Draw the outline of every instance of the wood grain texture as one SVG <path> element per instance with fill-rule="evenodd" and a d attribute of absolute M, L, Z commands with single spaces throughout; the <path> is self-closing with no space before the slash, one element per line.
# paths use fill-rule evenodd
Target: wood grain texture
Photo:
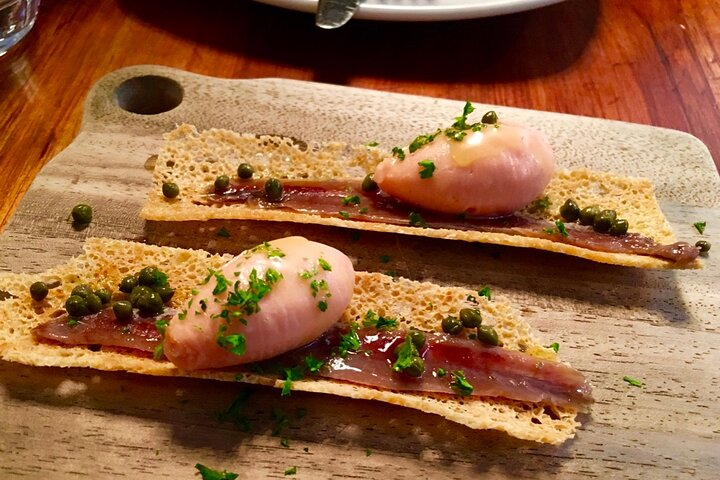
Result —
<path fill-rule="evenodd" d="M 248 2 L 215 2 L 201 7 L 188 0 L 100 0 L 93 2 L 44 0 L 36 27 L 21 45 L 0 59 L 0 193 L 0 226 L 6 224 L 23 194 L 43 164 L 71 142 L 79 130 L 83 99 L 91 85 L 105 74 L 123 66 L 158 63 L 218 77 L 239 78 L 281 77 L 357 86 L 366 88 L 577 114 L 674 128 L 693 134 L 707 144 L 717 165 L 720 160 L 720 75 L 717 50 L 720 43 L 720 4 L 710 0 L 668 0 L 660 2 L 628 2 L 621 0 L 570 0 L 543 9 L 495 18 L 441 23 L 404 24 L 362 21 L 352 22 L 335 32 L 314 28 L 312 16 Z"/>
<path fill-rule="evenodd" d="M 587 374 L 595 386 L 596 403 L 575 439 L 558 448 L 529 444 L 492 432 L 476 432 L 429 415 L 375 403 L 304 394 L 281 399 L 276 389 L 254 388 L 244 410 L 252 425 L 248 434 L 232 423 L 218 421 L 218 416 L 244 388 L 240 386 L 180 379 L 158 379 L 90 371 L 31 368 L 0 362 L 0 471 L 5 478 L 40 474 L 59 479 L 94 475 L 124 478 L 190 478 L 197 462 L 242 473 L 242 478 L 282 478 L 287 467 L 298 466 L 297 478 L 463 478 L 482 475 L 491 478 L 714 478 L 720 466 L 717 450 L 720 440 L 719 306 L 720 266 L 712 254 L 701 271 L 642 271 L 592 263 L 545 252 L 365 232 L 359 237 L 342 229 L 262 222 L 143 223 L 137 215 L 151 181 L 148 159 L 159 149 L 162 134 L 180 121 L 244 131 L 290 135 L 303 139 L 398 144 L 455 116 L 462 102 L 279 79 L 229 81 L 204 77 L 162 67 L 145 66 L 119 70 L 101 79 L 88 95 L 81 132 L 74 141 L 43 168 L 0 238 L 0 270 L 38 272 L 80 252 L 83 238 L 93 235 L 235 252 L 263 240 L 298 233 L 336 246 L 352 255 L 359 270 L 394 271 L 403 276 L 477 288 L 490 285 L 495 295 L 515 304 L 546 343 L 560 342 L 562 358 Z M 660 203 L 681 240 L 696 240 L 691 222 L 706 219 L 710 236 L 720 224 L 720 185 L 707 150 L 699 141 L 683 133 L 639 125 L 502 107 L 500 113 L 539 126 L 550 136 L 561 166 L 586 166 L 651 177 L 658 185 Z M 114 104 L 118 84 L 149 73 L 177 81 L 186 92 L 179 107 L 158 115 L 136 115 Z M 73 230 L 67 220 L 69 210 L 81 200 L 95 206 L 95 221 L 84 231 Z M 280 409 L 292 419 L 280 435 L 274 435 L 273 409 Z M 644 382 L 644 388 L 631 387 L 621 380 L 627 374 Z M 308 417 L 295 419 L 296 408 L 307 408 Z M 230 239 L 216 236 L 220 226 L 230 231 Z M 290 448 L 282 447 L 280 438 L 289 438 Z"/>

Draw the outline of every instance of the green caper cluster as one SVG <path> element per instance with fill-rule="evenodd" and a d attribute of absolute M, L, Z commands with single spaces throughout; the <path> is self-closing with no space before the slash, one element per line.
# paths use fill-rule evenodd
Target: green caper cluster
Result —
<path fill-rule="evenodd" d="M 500 344 L 498 335 L 494 328 L 482 324 L 482 316 L 480 310 L 469 308 L 460 309 L 459 317 L 452 316 L 448 316 L 443 319 L 441 323 L 442 330 L 446 333 L 453 335 L 459 335 L 466 328 L 476 328 L 476 338 L 482 343 L 489 345 L 497 346 Z"/>
<path fill-rule="evenodd" d="M 422 375 L 425 369 L 425 364 L 423 358 L 420 356 L 419 352 L 425 344 L 426 340 L 426 336 L 422 331 L 415 329 L 411 329 L 408 333 L 408 337 L 409 337 L 413 347 L 413 352 L 411 362 L 408 366 L 403 369 L 402 372 L 413 377 L 418 377 Z M 400 349 L 404 347 L 405 341 L 395 348 L 394 354 L 397 359 L 400 355 Z"/>
<path fill-rule="evenodd" d="M 163 312 L 165 304 L 171 299 L 175 292 L 168 282 L 167 275 L 154 266 L 150 266 L 142 269 L 134 275 L 127 275 L 121 281 L 118 287 L 120 291 L 129 295 L 128 300 L 121 300 L 114 303 L 113 310 L 118 321 L 127 321 L 132 318 L 133 308 L 137 308 L 142 315 L 157 315 Z"/>
<path fill-rule="evenodd" d="M 71 212 L 72 222 L 73 227 L 78 230 L 81 230 L 87 227 L 92 221 L 93 213 L 91 206 L 84 204 L 79 204 L 74 206 Z"/>
<path fill-rule="evenodd" d="M 617 236 L 626 234 L 629 226 L 627 219 L 618 218 L 616 210 L 607 209 L 602 210 L 596 205 L 580 208 L 575 201 L 568 198 L 560 208 L 559 212 L 564 221 L 569 222 L 577 222 L 581 225 L 592 226 L 593 230 L 599 233 L 606 233 Z"/>
<path fill-rule="evenodd" d="M 111 294 L 107 289 L 95 289 L 88 284 L 81 284 L 72 289 L 70 296 L 65 301 L 64 307 L 70 317 L 75 318 L 80 318 L 92 314 L 98 313 L 110 302 Z"/>

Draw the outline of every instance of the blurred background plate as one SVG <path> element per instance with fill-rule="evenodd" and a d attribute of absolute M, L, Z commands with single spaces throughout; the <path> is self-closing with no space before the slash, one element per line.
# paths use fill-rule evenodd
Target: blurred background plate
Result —
<path fill-rule="evenodd" d="M 364 0 L 353 17 L 357 19 L 396 21 L 433 21 L 466 19 L 495 16 L 529 10 L 561 2 L 562 0 Z M 314 13 L 317 8 L 317 0 L 255 0 L 263 3 L 294 10 Z"/>

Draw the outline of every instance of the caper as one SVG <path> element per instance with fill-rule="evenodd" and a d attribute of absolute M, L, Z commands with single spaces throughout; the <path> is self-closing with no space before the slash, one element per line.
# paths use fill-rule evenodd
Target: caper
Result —
<path fill-rule="evenodd" d="M 151 292 L 140 296 L 137 300 L 137 307 L 141 313 L 148 315 L 156 315 L 162 313 L 164 309 L 164 305 L 160 296 L 156 292 L 152 291 Z"/>
<path fill-rule="evenodd" d="M 131 293 L 133 289 L 137 286 L 138 282 L 137 278 L 132 275 L 128 275 L 123 278 L 120 283 L 118 288 L 121 292 L 126 293 Z"/>
<path fill-rule="evenodd" d="M 274 178 L 269 178 L 265 183 L 264 187 L 264 191 L 266 199 L 273 202 L 277 202 L 282 200 L 283 195 L 284 191 L 282 183 L 278 179 Z"/>
<path fill-rule="evenodd" d="M 242 179 L 251 179 L 254 173 L 254 169 L 250 164 L 246 163 L 242 163 L 238 166 L 237 173 L 238 177 Z"/>
<path fill-rule="evenodd" d="M 468 308 L 460 309 L 459 317 L 464 327 L 469 328 L 474 328 L 479 326 L 482 322 L 482 318 L 480 310 Z"/>
<path fill-rule="evenodd" d="M 593 225 L 593 230 L 599 233 L 605 233 L 609 232 L 611 226 L 614 220 L 615 221 L 617 216 L 615 210 L 605 210 L 601 211 L 595 218 Z"/>
<path fill-rule="evenodd" d="M 161 298 L 164 304 L 171 300 L 175 292 L 175 290 L 168 285 L 161 286 L 155 287 L 155 291 Z"/>
<path fill-rule="evenodd" d="M 711 246 L 711 245 L 708 241 L 702 240 L 698 240 L 695 245 L 699 250 L 700 253 L 706 253 L 710 250 Z"/>
<path fill-rule="evenodd" d="M 364 177 L 361 187 L 363 191 L 368 192 L 373 192 L 377 190 L 378 190 L 378 185 L 374 180 L 373 175 L 374 174 L 370 173 Z"/>
<path fill-rule="evenodd" d="M 419 350 L 423 347 L 426 341 L 426 337 L 425 333 L 419 330 L 415 329 L 410 329 L 409 334 L 411 340 L 415 347 Z"/>
<path fill-rule="evenodd" d="M 174 198 L 178 196 L 180 192 L 179 186 L 173 182 L 163 182 L 162 187 L 162 192 L 165 197 L 170 199 Z"/>
<path fill-rule="evenodd" d="M 600 212 L 599 208 L 596 206 L 589 206 L 591 207 L 586 207 L 580 210 L 578 220 L 581 225 L 593 225 L 595 218 Z"/>
<path fill-rule="evenodd" d="M 112 307 L 114 313 L 117 320 L 121 322 L 126 322 L 131 320 L 133 316 L 133 308 L 132 304 L 128 301 L 125 300 L 115 301 Z"/>
<path fill-rule="evenodd" d="M 464 328 L 462 323 L 457 317 L 451 316 L 447 316 L 442 320 L 441 325 L 443 331 L 450 334 L 455 335 L 459 334 Z"/>
<path fill-rule="evenodd" d="M 414 356 L 410 364 L 404 369 L 402 371 L 406 374 L 413 377 L 418 377 L 422 375 L 425 369 L 424 360 L 418 356 Z"/>
<path fill-rule="evenodd" d="M 99 296 L 94 293 L 90 293 L 85 299 L 88 311 L 88 312 L 92 314 L 100 312 L 102 309 L 102 302 Z"/>
<path fill-rule="evenodd" d="M 134 307 L 138 307 L 138 302 L 140 297 L 154 292 L 151 288 L 147 286 L 141 286 L 139 285 L 134 288 L 130 294 L 129 300 Z"/>
<path fill-rule="evenodd" d="M 491 110 L 484 114 L 481 120 L 482 124 L 488 124 L 493 125 L 498 123 L 498 117 L 496 112 Z"/>
<path fill-rule="evenodd" d="M 92 209 L 89 205 L 85 204 L 79 204 L 74 206 L 71 212 L 72 217 L 74 222 L 78 224 L 85 225 L 89 224 L 92 220 Z"/>
<path fill-rule="evenodd" d="M 612 235 L 616 235 L 617 236 L 626 234 L 628 230 L 629 225 L 627 219 L 615 219 L 611 224 L 610 228 L 608 232 Z"/>
<path fill-rule="evenodd" d="M 30 294 L 32 298 L 36 301 L 41 301 L 47 297 L 48 293 L 48 287 L 46 283 L 39 281 L 31 284 L 30 289 Z"/>
<path fill-rule="evenodd" d="M 88 295 L 93 294 L 93 290 L 92 289 L 89 285 L 85 284 L 81 284 L 73 288 L 72 292 L 71 290 L 71 295 L 73 295 L 78 296 L 83 298 L 87 298 Z"/>
<path fill-rule="evenodd" d="M 477 328 L 477 339 L 481 342 L 488 345 L 497 346 L 499 345 L 498 335 L 495 329 L 489 326 L 484 325 Z"/>
<path fill-rule="evenodd" d="M 225 175 L 221 175 L 216 178 L 216 179 L 214 183 L 215 190 L 218 192 L 222 192 L 228 188 L 230 183 L 230 181 L 229 176 Z"/>
<path fill-rule="evenodd" d="M 67 312 L 71 317 L 80 317 L 84 316 L 88 314 L 88 308 L 85 298 L 75 295 L 69 296 L 64 305 Z"/>
<path fill-rule="evenodd" d="M 151 266 L 142 268 L 138 275 L 138 284 L 145 286 L 153 286 L 157 284 L 158 279 L 160 275 L 160 270 L 156 267 Z"/>
<path fill-rule="evenodd" d="M 580 215 L 580 209 L 573 199 L 567 199 L 564 203 L 560 208 L 559 212 L 564 221 L 573 222 L 577 221 Z"/>
<path fill-rule="evenodd" d="M 103 305 L 107 304 L 110 302 L 111 298 L 111 293 L 109 290 L 105 289 L 98 289 L 93 293 L 99 297 Z"/>

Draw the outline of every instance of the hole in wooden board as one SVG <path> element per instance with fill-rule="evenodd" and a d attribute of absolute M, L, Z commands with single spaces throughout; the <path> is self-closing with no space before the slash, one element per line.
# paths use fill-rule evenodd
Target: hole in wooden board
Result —
<path fill-rule="evenodd" d="M 122 109 L 132 113 L 147 115 L 160 114 L 174 109 L 183 101 L 184 89 L 178 82 L 170 78 L 156 75 L 145 75 L 131 78 L 123 82 L 114 90 L 114 103 Z"/>

